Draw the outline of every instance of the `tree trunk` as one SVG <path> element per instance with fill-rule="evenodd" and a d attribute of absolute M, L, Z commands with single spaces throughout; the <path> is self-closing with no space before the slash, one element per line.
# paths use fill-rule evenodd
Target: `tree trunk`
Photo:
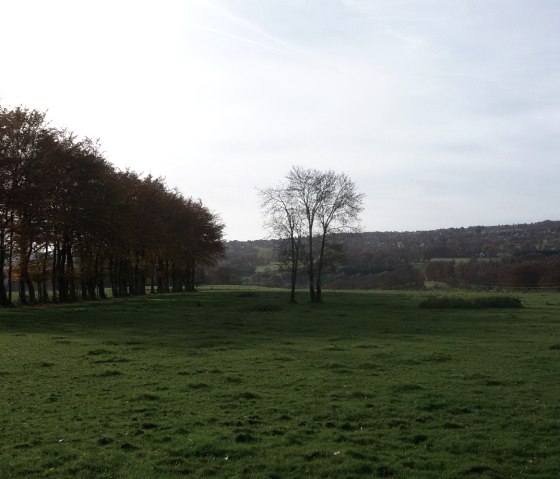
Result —
<path fill-rule="evenodd" d="M 26 290 L 25 287 L 25 281 L 20 275 L 19 285 L 19 289 L 18 293 L 19 303 L 22 304 L 27 304 Z"/>
<path fill-rule="evenodd" d="M 95 300 L 96 298 L 96 280 L 95 276 L 87 279 L 86 286 L 87 288 L 88 296 L 91 300 Z"/>
<path fill-rule="evenodd" d="M 169 262 L 166 260 L 164 264 L 164 292 L 169 294 L 170 290 L 170 286 L 169 267 Z"/>
<path fill-rule="evenodd" d="M 0 235 L 0 305 L 5 307 L 10 305 L 10 303 L 6 289 L 4 268 L 6 256 L 5 247 L 5 232 L 3 231 Z"/>
<path fill-rule="evenodd" d="M 56 241 L 53 246 L 52 271 L 51 275 L 52 291 L 52 298 L 53 302 L 57 302 L 57 284 L 56 280 L 57 270 L 56 264 L 57 266 L 57 258 L 58 244 Z"/>
<path fill-rule="evenodd" d="M 146 294 L 146 274 L 147 262 L 145 258 L 145 253 L 141 253 L 141 267 L 139 267 L 138 277 L 139 287 L 139 294 L 143 296 L 144 295 Z"/>
<path fill-rule="evenodd" d="M 292 260 L 291 271 L 291 286 L 290 303 L 296 303 L 296 288 L 298 267 L 299 253 L 299 246 L 296 242 L 292 234 L 291 243 Z"/>
<path fill-rule="evenodd" d="M 196 291 L 196 260 L 194 259 L 193 258 L 190 270 L 188 271 L 189 277 L 190 287 L 190 291 Z"/>
<path fill-rule="evenodd" d="M 99 248 L 96 255 L 95 264 L 95 284 L 97 288 L 97 292 L 98 298 L 103 299 L 108 299 L 105 293 L 103 272 L 100 267 L 100 255 Z"/>
<path fill-rule="evenodd" d="M 3 260 L 2 262 L 2 268 L 0 272 L 0 305 L 5 307 L 11 305 L 10 301 L 9 301 L 5 285 L 5 278 L 3 264 Z"/>
<path fill-rule="evenodd" d="M 10 236 L 9 243 L 8 266 L 8 300 L 11 305 L 12 303 L 12 296 L 13 284 L 12 280 L 13 266 L 13 242 L 14 244 L 13 235 L 14 215 L 12 211 L 10 218 Z"/>
<path fill-rule="evenodd" d="M 23 256 L 20 260 L 20 270 L 19 293 L 19 299 L 21 304 L 25 304 L 29 303 L 34 304 L 36 301 L 35 293 L 35 289 L 33 283 L 30 278 L 28 269 L 30 260 L 31 248 L 23 250 Z M 26 287 L 29 292 L 29 296 L 27 298 L 26 291 Z"/>
<path fill-rule="evenodd" d="M 117 261 L 112 257 L 111 256 L 109 260 L 110 280 L 111 284 L 112 296 L 114 298 L 119 296 L 118 285 L 118 278 L 116 268 L 116 263 Z"/>
<path fill-rule="evenodd" d="M 160 293 L 166 292 L 164 290 L 164 265 L 163 260 L 162 258 L 158 258 L 157 269 L 157 292 Z"/>
<path fill-rule="evenodd" d="M 310 221 L 309 232 L 309 274 L 309 282 L 310 300 L 315 303 L 316 296 L 314 282 L 314 269 L 313 246 L 313 231 L 311 222 Z"/>
<path fill-rule="evenodd" d="M 151 265 L 150 284 L 150 294 L 155 294 L 155 271 L 156 267 L 154 262 L 153 261 Z"/>
<path fill-rule="evenodd" d="M 58 245 L 56 257 L 56 281 L 58 285 L 58 300 L 61 302 L 66 302 L 68 299 L 68 283 L 67 278 L 65 273 L 66 253 L 66 243 L 64 239 L 61 245 Z"/>
<path fill-rule="evenodd" d="M 68 243 L 67 250 L 67 255 L 68 275 L 69 277 L 68 282 L 69 290 L 68 294 L 71 301 L 75 301 L 77 299 L 75 282 L 74 275 L 74 266 L 72 250 L 70 243 Z"/>
<path fill-rule="evenodd" d="M 97 289 L 98 295 L 100 299 L 107 299 L 106 293 L 105 292 L 104 281 L 103 277 L 99 277 L 97 283 Z"/>
<path fill-rule="evenodd" d="M 40 287 L 42 291 L 42 300 L 44 303 L 48 303 L 49 301 L 48 293 L 47 288 L 47 271 L 48 249 L 48 242 L 46 242 L 45 245 L 45 255 L 43 261 L 42 276 L 42 280 L 40 286 Z"/>
<path fill-rule="evenodd" d="M 186 267 L 184 269 L 184 275 L 185 291 L 190 292 L 194 290 L 194 284 L 192 272 L 193 268 L 192 266 L 192 262 L 188 259 Z"/>
<path fill-rule="evenodd" d="M 291 288 L 290 299 L 290 303 L 296 303 L 296 276 L 292 270 L 291 281 Z"/>
<path fill-rule="evenodd" d="M 89 299 L 88 296 L 89 291 L 87 286 L 87 282 L 85 279 L 81 279 L 80 282 L 81 298 L 82 300 L 86 300 Z"/>
<path fill-rule="evenodd" d="M 27 272 L 25 280 L 26 281 L 29 293 L 29 300 L 31 304 L 35 304 L 36 302 L 35 286 L 34 286 L 33 282 L 30 277 L 28 272 Z"/>
<path fill-rule="evenodd" d="M 320 254 L 317 266 L 316 289 L 316 295 L 315 302 L 322 302 L 322 291 L 321 278 L 323 265 L 325 245 L 326 243 L 326 233 L 327 232 L 323 231 L 321 242 Z"/>
<path fill-rule="evenodd" d="M 174 293 L 179 291 L 179 282 L 178 273 L 176 268 L 174 264 L 172 263 L 170 267 L 170 291 Z"/>
<path fill-rule="evenodd" d="M 130 261 L 127 259 L 122 259 L 118 262 L 119 278 L 119 292 L 120 296 L 125 297 L 131 293 L 130 288 L 131 290 L 130 276 L 131 272 Z"/>
<path fill-rule="evenodd" d="M 4 266 L 5 260 L 5 255 L 4 251 L 3 238 L 2 239 L 2 246 L 0 246 L 0 305 L 5 307 L 11 305 L 8 296 L 6 289 L 5 282 Z"/>

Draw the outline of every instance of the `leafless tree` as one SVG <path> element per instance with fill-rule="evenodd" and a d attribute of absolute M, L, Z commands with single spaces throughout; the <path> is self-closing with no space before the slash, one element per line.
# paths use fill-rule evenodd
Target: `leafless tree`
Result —
<path fill-rule="evenodd" d="M 329 235 L 336 232 L 351 231 L 357 228 L 359 214 L 362 210 L 363 194 L 358 193 L 356 185 L 346 174 L 305 168 L 294 165 L 286 177 L 287 183 L 276 188 L 261 190 L 261 203 L 268 221 L 269 228 L 276 233 L 282 233 L 291 239 L 293 245 L 297 245 L 298 252 L 304 230 L 308 240 L 307 251 L 310 299 L 314 302 L 320 302 L 322 298 L 321 278 L 325 256 L 325 249 Z M 296 260 L 292 265 L 292 298 L 294 297 L 295 281 L 298 264 Z M 319 256 L 315 258 L 315 242 L 318 242 Z"/>
<path fill-rule="evenodd" d="M 308 258 L 308 270 L 310 298 L 312 302 L 316 300 L 314 277 L 315 265 L 313 243 L 315 222 L 318 210 L 324 199 L 321 184 L 322 174 L 319 170 L 311 169 L 305 169 L 301 167 L 293 166 L 287 176 L 288 184 L 287 189 L 288 193 L 299 206 L 303 213 L 307 231 L 308 246 L 307 250 Z"/>
<path fill-rule="evenodd" d="M 328 236 L 333 233 L 356 230 L 359 219 L 359 214 L 363 209 L 363 194 L 358 193 L 355 183 L 344 173 L 336 173 L 332 171 L 328 171 L 321 174 L 322 178 L 318 183 L 323 192 L 319 196 L 323 199 L 319 204 L 316 216 L 318 224 L 318 233 L 320 244 L 319 258 L 317 262 L 317 270 L 315 300 L 319 303 L 322 299 L 321 276 L 323 269 L 325 254 L 325 248 Z"/>
<path fill-rule="evenodd" d="M 261 204 L 266 220 L 265 225 L 274 235 L 285 239 L 289 242 L 291 279 L 291 289 L 290 302 L 296 303 L 295 294 L 299 261 L 299 256 L 303 232 L 303 218 L 302 211 L 295 199 L 290 193 L 286 186 L 281 186 L 259 190 Z"/>

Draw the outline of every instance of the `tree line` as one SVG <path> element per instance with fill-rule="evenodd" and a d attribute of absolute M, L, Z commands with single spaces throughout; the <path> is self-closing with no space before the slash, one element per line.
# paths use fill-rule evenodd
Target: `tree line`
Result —
<path fill-rule="evenodd" d="M 344 233 L 331 235 L 326 248 L 322 283 L 324 287 L 335 289 L 424 289 L 426 281 L 435 282 L 437 287 L 480 289 L 524 289 L 529 288 L 560 289 L 560 221 L 545 221 L 532 224 L 526 224 L 442 229 L 429 231 Z M 206 270 L 205 281 L 217 284 L 230 283 L 285 287 L 290 287 L 290 266 L 282 261 L 290 255 L 283 252 L 290 246 L 279 239 L 241 242 L 231 241 L 226 243 L 224 256 L 215 267 Z M 305 240 L 301 246 L 300 257 L 306 259 Z M 297 286 L 306 287 L 301 274 Z M 304 260 L 300 267 L 305 270 Z"/>
<path fill-rule="evenodd" d="M 547 289 L 556 291 L 560 290 L 560 255 L 546 255 L 534 253 L 530 255 L 525 255 L 519 258 L 508 259 L 501 261 L 485 261 L 474 259 L 467 262 L 455 261 L 430 261 L 426 266 L 426 280 L 440 282 L 456 288 L 485 289 L 494 289 L 498 288 L 511 289 Z"/>
<path fill-rule="evenodd" d="M 100 150 L 99 143 L 88 138 L 80 138 L 69 130 L 52 127 L 46 120 L 46 113 L 37 110 L 20 107 L 10 109 L 0 106 L 0 305 L 9 306 L 17 302 L 26 304 L 106 298 L 105 287 L 110 287 L 114 297 L 145 294 L 147 285 L 151 293 L 187 291 L 195 289 L 195 275 L 198 267 L 212 263 L 223 251 L 223 223 L 200 201 L 185 197 L 178 190 L 168 188 L 162 178 L 144 177 L 131 170 L 120 171 L 109 163 Z"/>

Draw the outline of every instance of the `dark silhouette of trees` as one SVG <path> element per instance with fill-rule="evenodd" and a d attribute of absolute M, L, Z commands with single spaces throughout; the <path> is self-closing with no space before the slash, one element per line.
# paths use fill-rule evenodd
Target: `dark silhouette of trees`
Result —
<path fill-rule="evenodd" d="M 14 303 L 13 290 L 17 286 L 19 304 L 105 298 L 105 281 L 109 278 L 113 296 L 142 295 L 149 283 L 151 292 L 190 291 L 195 290 L 195 272 L 197 267 L 212 263 L 223 252 L 223 223 L 200 202 L 183 197 L 180 193 L 167 187 L 162 179 L 149 176 L 144 178 L 129 170 L 119 172 L 104 157 L 97 142 L 51 126 L 45 121 L 45 113 L 21 107 L 10 109 L 0 107 L 0 306 L 10 306 Z"/>
<path fill-rule="evenodd" d="M 359 193 L 353 181 L 345 173 L 337 173 L 330 170 L 326 172 L 294 166 L 286 176 L 286 184 L 278 187 L 261 190 L 261 204 L 270 228 L 276 233 L 284 234 L 292 243 L 292 288 L 291 299 L 295 299 L 295 284 L 297 272 L 299 250 L 302 235 L 307 234 L 307 269 L 309 280 L 310 299 L 314 302 L 322 302 L 322 277 L 325 261 L 325 253 L 328 239 L 331 234 L 355 230 L 359 214 L 362 210 L 363 195 Z M 318 250 L 318 257 L 316 257 L 316 246 Z"/>
<path fill-rule="evenodd" d="M 266 227 L 273 232 L 274 235 L 287 240 L 289 244 L 287 257 L 290 267 L 291 287 L 290 302 L 295 303 L 296 299 L 295 295 L 299 262 L 299 257 L 301 248 L 304 224 L 303 223 L 304 216 L 301 207 L 285 185 L 280 187 L 258 190 L 261 198 L 261 207 L 266 218 Z"/>
<path fill-rule="evenodd" d="M 317 271 L 315 300 L 319 303 L 322 299 L 322 274 L 325 261 L 325 249 L 327 241 L 327 237 L 331 234 L 355 229 L 359 214 L 362 210 L 363 194 L 358 193 L 355 183 L 344 173 L 337 174 L 332 171 L 320 173 L 321 180 L 318 184 L 322 192 L 319 196 L 322 197 L 317 212 L 320 245 L 319 258 L 317 264 Z"/>
<path fill-rule="evenodd" d="M 307 250 L 308 260 L 309 289 L 311 301 L 322 302 L 322 286 L 321 282 L 325 255 L 325 249 L 329 235 L 333 233 L 354 230 L 358 220 L 358 215 L 362 210 L 363 194 L 358 193 L 354 183 L 345 173 L 336 173 L 330 170 L 325 172 L 313 169 L 306 169 L 299 167 L 293 167 L 287 176 L 288 184 L 287 190 L 302 211 L 307 228 L 308 240 Z M 315 239 L 319 244 L 319 257 L 315 261 L 314 246 Z"/>
<path fill-rule="evenodd" d="M 45 122 L 45 114 L 37 111 L 20 108 L 12 110 L 0 108 L 0 167 L 1 189 L 0 198 L 2 213 L 0 240 L 0 259 L 3 270 L 7 259 L 8 265 L 7 295 L 4 283 L 4 270 L 2 274 L 2 289 L 0 293 L 0 302 L 4 305 L 10 305 L 12 301 L 12 273 L 17 272 L 19 288 L 20 303 L 35 302 L 35 289 L 30 276 L 29 267 L 34 244 L 33 240 L 41 233 L 41 211 L 45 209 L 39 204 L 45 184 L 41 174 L 41 164 L 43 157 L 43 143 L 49 131 Z M 15 255 L 19 259 L 17 271 L 14 271 L 13 261 Z"/>

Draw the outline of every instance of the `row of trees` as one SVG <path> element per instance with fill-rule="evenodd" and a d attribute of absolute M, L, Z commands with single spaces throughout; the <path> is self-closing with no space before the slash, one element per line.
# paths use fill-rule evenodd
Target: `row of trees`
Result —
<path fill-rule="evenodd" d="M 355 183 L 345 174 L 332 171 L 322 171 L 294 166 L 280 185 L 260 190 L 261 205 L 266 219 L 266 226 L 274 235 L 287 241 L 288 245 L 287 257 L 290 265 L 291 277 L 291 301 L 295 303 L 295 292 L 301 260 L 302 242 L 306 240 L 306 257 L 302 264 L 308 275 L 310 299 L 314 302 L 322 302 L 322 274 L 324 269 L 328 238 L 332 233 L 356 230 L 359 214 L 362 210 L 363 194 L 358 193 Z"/>
<path fill-rule="evenodd" d="M 451 261 L 430 261 L 426 266 L 426 280 L 435 281 L 445 283 L 453 287 L 485 289 L 492 288 L 511 288 L 526 289 L 545 288 L 556 290 L 560 289 L 560 255 L 547 256 L 543 256 L 519 260 L 511 259 L 503 261 L 486 261 L 472 260 L 467 262 Z"/>
<path fill-rule="evenodd" d="M 223 226 L 217 217 L 200 202 L 184 197 L 176 190 L 169 189 L 162 179 L 149 176 L 144 178 L 131 170 L 119 171 L 105 159 L 96 142 L 50 126 L 45 119 L 45 113 L 21 107 L 11 109 L 0 107 L 0 306 L 10 306 L 17 291 L 19 303 L 58 302 L 105 297 L 105 283 L 108 278 L 114 296 L 145 294 L 147 284 L 152 292 L 162 292 L 192 290 L 197 266 L 210 263 L 223 252 Z"/>

